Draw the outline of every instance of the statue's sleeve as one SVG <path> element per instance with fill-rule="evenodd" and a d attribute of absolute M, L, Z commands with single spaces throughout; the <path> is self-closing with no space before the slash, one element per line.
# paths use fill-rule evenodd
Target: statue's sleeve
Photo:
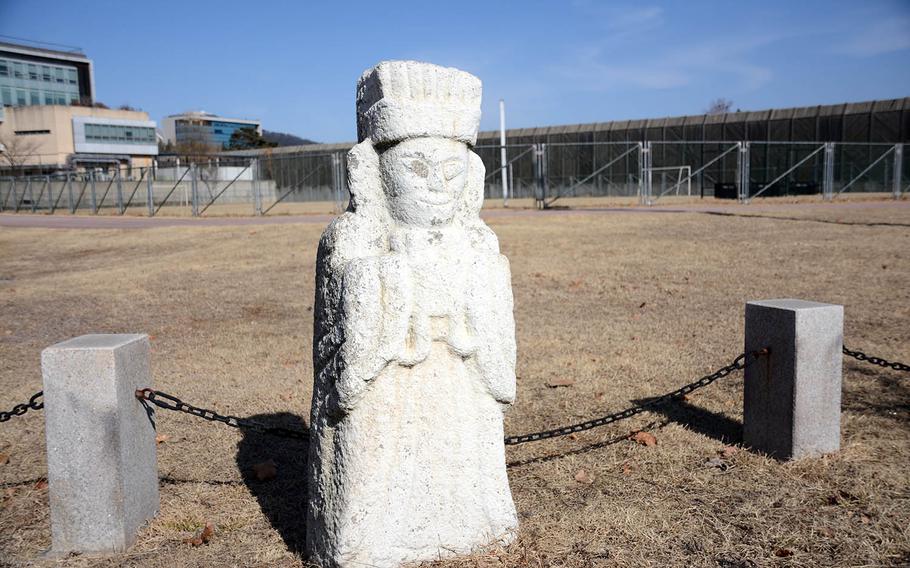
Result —
<path fill-rule="evenodd" d="M 477 364 L 489 393 L 499 402 L 507 404 L 514 402 L 516 387 L 515 373 L 516 355 L 515 328 L 513 312 L 513 301 L 509 263 L 505 256 L 498 254 L 480 254 L 475 261 L 473 269 L 472 296 L 468 301 L 469 326 L 473 328 L 478 342 L 476 357 Z"/>
<path fill-rule="evenodd" d="M 348 411 L 353 409 L 370 382 L 376 378 L 384 368 L 399 357 L 399 353 L 405 343 L 408 331 L 408 317 L 411 312 L 410 282 L 403 262 L 391 254 L 351 260 L 345 268 L 342 283 L 339 322 L 342 334 L 340 372 L 336 378 L 336 389 L 339 408 Z"/>

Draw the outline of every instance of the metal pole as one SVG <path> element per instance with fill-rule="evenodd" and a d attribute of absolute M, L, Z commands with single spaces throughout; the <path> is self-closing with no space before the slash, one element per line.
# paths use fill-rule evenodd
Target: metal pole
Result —
<path fill-rule="evenodd" d="M 900 199 L 902 187 L 902 176 L 903 168 L 902 164 L 903 144 L 898 143 L 894 147 L 894 161 L 893 170 L 892 197 L 895 199 Z"/>
<path fill-rule="evenodd" d="M 116 189 L 116 203 L 119 216 L 122 215 L 124 211 L 123 201 L 122 184 L 122 180 L 121 171 L 119 167 L 116 172 L 117 177 L 116 180 L 117 184 Z"/>
<path fill-rule="evenodd" d="M 190 189 L 191 193 L 191 212 L 193 217 L 198 216 L 198 170 L 197 165 L 195 162 L 190 165 L 191 171 L 191 185 Z"/>
<path fill-rule="evenodd" d="M 254 211 L 255 215 L 259 216 L 263 215 L 262 208 L 261 191 L 259 179 L 260 175 L 260 166 L 258 158 L 251 158 L 251 164 L 253 172 L 253 185 Z"/>
<path fill-rule="evenodd" d="M 652 205 L 652 174 L 651 170 L 652 164 L 652 160 L 651 151 L 652 149 L 650 141 L 646 141 L 641 146 L 641 184 L 640 205 Z"/>
<path fill-rule="evenodd" d="M 72 187 L 72 181 L 71 174 L 67 172 L 66 177 L 67 194 L 68 198 L 68 208 L 70 213 L 73 214 L 75 213 L 75 204 L 73 192 Z"/>
<path fill-rule="evenodd" d="M 11 187 L 10 189 L 13 201 L 12 203 L 14 210 L 14 212 L 18 212 L 19 208 L 18 203 L 19 200 L 16 192 L 16 188 L 17 178 L 14 177 L 12 180 Z"/>
<path fill-rule="evenodd" d="M 45 184 L 39 196 L 39 202 L 46 189 L 48 195 L 48 210 L 51 210 L 53 201 L 53 192 L 52 188 L 50 184 L 50 177 L 48 174 L 45 178 Z"/>
<path fill-rule="evenodd" d="M 834 183 L 834 144 L 830 142 L 825 144 L 824 160 L 823 189 L 823 200 L 828 201 L 832 200 L 834 196 L 833 181 Z"/>
<path fill-rule="evenodd" d="M 90 173 L 90 189 L 91 187 L 90 195 L 92 210 L 92 214 L 97 214 L 97 202 L 96 193 L 95 172 L 93 169 Z"/>
<path fill-rule="evenodd" d="M 153 217 L 155 213 L 154 200 L 153 193 L 154 189 L 152 177 L 151 175 L 147 175 L 147 208 L 149 217 Z"/>
<path fill-rule="evenodd" d="M 27 189 L 29 197 L 31 213 L 36 211 L 36 205 L 34 195 L 34 193 L 31 182 L 31 177 L 27 186 Z"/>
<path fill-rule="evenodd" d="M 501 163 L 502 194 L 503 202 L 503 206 L 506 207 L 508 200 L 508 173 L 506 170 L 508 164 L 507 157 L 506 143 L 505 124 L 505 104 L 503 99 L 500 99 L 499 103 L 500 115 L 500 143 L 501 149 L 500 153 Z"/>

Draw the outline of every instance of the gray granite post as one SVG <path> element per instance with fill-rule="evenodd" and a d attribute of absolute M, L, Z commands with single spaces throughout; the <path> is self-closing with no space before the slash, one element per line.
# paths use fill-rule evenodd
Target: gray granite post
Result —
<path fill-rule="evenodd" d="M 744 403 L 744 443 L 753 449 L 780 459 L 798 459 L 837 451 L 840 446 L 841 383 L 842 375 L 843 306 L 791 299 L 748 302 L 746 306 L 745 337 L 746 352 L 770 347 L 770 356 L 760 358 L 745 370 Z"/>
<path fill-rule="evenodd" d="M 124 551 L 135 542 L 138 528 L 157 513 L 159 504 L 155 433 L 150 417 L 135 396 L 136 388 L 152 387 L 149 369 L 150 349 L 147 335 L 128 334 L 96 334 L 82 336 L 48 347 L 42 354 L 52 540 L 52 553 L 83 552 L 102 553 Z"/>

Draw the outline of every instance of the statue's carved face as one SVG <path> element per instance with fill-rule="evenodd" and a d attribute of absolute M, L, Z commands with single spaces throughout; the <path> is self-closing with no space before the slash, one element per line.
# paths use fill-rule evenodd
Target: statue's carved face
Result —
<path fill-rule="evenodd" d="M 391 215 L 402 224 L 424 227 L 442 226 L 451 222 L 465 188 L 468 163 L 468 147 L 463 143 L 443 138 L 417 138 L 405 140 L 386 150 L 380 155 L 380 168 L 384 190 L 387 196 Z"/>

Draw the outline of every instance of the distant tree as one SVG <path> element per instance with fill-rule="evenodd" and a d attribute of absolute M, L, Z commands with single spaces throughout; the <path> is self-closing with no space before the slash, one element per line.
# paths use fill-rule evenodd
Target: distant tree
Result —
<path fill-rule="evenodd" d="M 178 143 L 174 149 L 177 155 L 191 162 L 204 162 L 210 160 L 212 156 L 222 149 L 216 144 L 200 140 L 189 140 Z"/>
<path fill-rule="evenodd" d="M 6 165 L 13 174 L 19 169 L 19 173 L 23 173 L 24 167 L 31 157 L 35 155 L 40 147 L 40 143 L 36 140 L 27 136 L 18 136 L 14 134 L 0 136 L 0 164 Z"/>
<path fill-rule="evenodd" d="M 174 144 L 170 141 L 165 141 L 159 138 L 158 142 L 159 154 L 171 154 L 176 153 L 176 148 Z"/>
<path fill-rule="evenodd" d="M 722 114 L 730 112 L 733 106 L 733 102 L 731 100 L 724 98 L 718 98 L 711 101 L 705 113 L 711 115 Z"/>
<path fill-rule="evenodd" d="M 236 130 L 233 132 L 227 147 L 228 150 L 237 150 L 257 148 L 267 148 L 276 147 L 277 143 L 268 141 L 261 135 L 255 127 L 249 127 Z"/>
<path fill-rule="evenodd" d="M 132 106 L 128 104 L 123 104 L 118 107 L 118 110 L 129 111 L 140 111 L 141 109 Z"/>
<path fill-rule="evenodd" d="M 94 108 L 108 109 L 111 107 L 109 107 L 104 103 L 99 101 L 95 101 L 91 106 L 95 107 Z"/>
<path fill-rule="evenodd" d="M 278 146 L 290 146 L 314 144 L 317 143 L 308 139 L 299 137 L 295 135 L 287 133 L 264 130 L 262 137 L 269 142 L 273 142 Z"/>

